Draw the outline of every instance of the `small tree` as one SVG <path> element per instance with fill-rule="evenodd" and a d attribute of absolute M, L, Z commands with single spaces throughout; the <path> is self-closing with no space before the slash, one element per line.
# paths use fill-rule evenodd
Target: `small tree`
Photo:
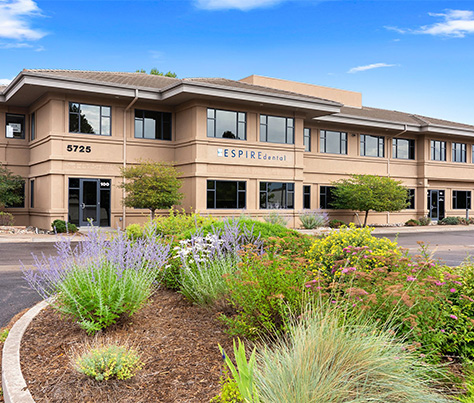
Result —
<path fill-rule="evenodd" d="M 364 226 L 366 226 L 369 212 L 371 210 L 378 212 L 392 212 L 399 211 L 407 206 L 408 191 L 401 183 L 388 177 L 384 177 L 373 175 L 351 175 L 351 179 L 345 179 L 332 183 L 335 187 L 332 192 L 335 199 L 331 206 L 338 209 L 349 209 L 357 211 L 365 212 Z"/>
<path fill-rule="evenodd" d="M 160 71 L 156 68 L 155 67 L 151 69 L 149 74 L 154 75 L 169 77 L 173 78 L 177 78 L 177 74 L 173 72 L 169 71 L 166 73 Z M 141 73 L 145 73 L 146 75 L 146 71 L 143 69 L 137 69 L 136 72 Z"/>
<path fill-rule="evenodd" d="M 179 173 L 172 164 L 161 162 L 143 161 L 138 165 L 121 168 L 122 177 L 126 180 L 119 186 L 127 192 L 123 202 L 126 207 L 142 208 L 150 209 L 152 220 L 155 216 L 155 209 L 168 209 L 182 200 L 183 194 L 179 192 L 182 182 L 178 178 Z"/>
<path fill-rule="evenodd" d="M 6 206 L 21 203 L 22 201 L 21 191 L 24 181 L 22 177 L 18 175 L 14 175 L 9 169 L 5 167 L 0 163 L 0 208 L 4 208 Z"/>

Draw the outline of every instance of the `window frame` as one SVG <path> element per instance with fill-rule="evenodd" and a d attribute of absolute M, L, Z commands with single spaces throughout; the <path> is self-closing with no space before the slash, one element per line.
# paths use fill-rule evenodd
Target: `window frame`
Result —
<path fill-rule="evenodd" d="M 307 152 L 311 152 L 311 129 L 309 128 L 304 128 L 303 131 L 303 137 L 304 151 Z"/>
<path fill-rule="evenodd" d="M 32 141 L 36 139 L 36 113 L 34 112 L 32 112 L 30 118 L 30 141 Z"/>
<path fill-rule="evenodd" d="M 30 179 L 30 208 L 34 208 L 34 204 L 35 188 L 35 179 Z"/>
<path fill-rule="evenodd" d="M 360 134 L 360 155 L 365 157 L 378 158 L 385 158 L 385 138 L 384 136 L 380 136 L 364 134 Z M 377 155 L 368 155 L 367 152 L 367 137 L 369 137 L 373 138 L 377 140 Z M 381 150 L 382 155 L 379 155 Z"/>
<path fill-rule="evenodd" d="M 303 209 L 311 209 L 311 185 L 303 185 Z"/>
<path fill-rule="evenodd" d="M 260 114 L 259 121 L 259 135 L 260 142 L 264 142 L 278 144 L 294 144 L 295 136 L 295 119 L 290 117 Z M 277 118 L 285 120 L 285 142 L 273 141 L 269 140 L 269 127 L 268 118 Z M 265 127 L 265 139 L 261 138 L 263 137 L 262 126 Z M 266 120 L 262 124 L 262 118 Z M 290 134 L 291 132 L 291 141 L 289 141 Z"/>
<path fill-rule="evenodd" d="M 244 181 L 218 180 L 208 179 L 206 181 L 206 209 L 232 210 L 239 210 L 246 209 L 247 195 L 247 183 L 248 182 Z M 217 203 L 217 185 L 218 181 L 220 183 L 224 182 L 229 183 L 237 183 L 236 190 L 236 207 L 230 207 L 224 208 L 220 207 L 216 207 Z M 208 203 L 209 193 L 213 193 L 213 201 L 214 207 L 209 207 Z M 239 195 L 243 193 L 244 195 L 244 206 L 242 207 L 239 206 L 239 199 L 240 201 Z M 210 181 L 214 183 L 214 189 L 209 189 L 209 185 Z M 244 184 L 244 188 L 242 191 L 240 188 L 240 184 Z"/>
<path fill-rule="evenodd" d="M 348 151 L 348 133 L 339 131 L 329 130 L 320 130 L 320 153 L 326 153 L 336 155 L 347 155 Z M 339 148 L 340 152 L 335 152 L 337 153 L 327 151 L 327 132 L 334 133 L 339 133 Z"/>
<path fill-rule="evenodd" d="M 459 192 L 460 193 L 465 193 L 465 203 L 469 211 L 472 207 L 471 201 L 472 199 L 472 195 L 471 191 L 463 190 L 453 190 L 452 193 L 452 209 L 455 210 L 466 210 L 466 207 L 458 207 Z"/>
<path fill-rule="evenodd" d="M 25 128 L 26 118 L 25 114 L 13 113 L 6 113 L 5 116 L 5 138 L 8 139 L 23 140 L 26 138 L 25 135 L 26 133 Z M 20 123 L 21 127 L 21 132 L 20 136 L 17 136 L 13 135 L 13 137 L 8 137 L 7 134 L 7 128 L 11 123 L 18 124 L 18 122 L 8 122 L 9 118 L 10 117 L 14 117 L 22 119 Z"/>
<path fill-rule="evenodd" d="M 277 182 L 261 181 L 259 184 L 259 210 L 276 210 L 280 209 L 285 210 L 295 210 L 295 182 Z M 284 207 L 268 207 L 269 203 L 268 190 L 269 184 L 278 184 L 283 185 L 284 190 Z M 288 196 L 293 194 L 293 202 L 292 206 L 288 207 Z M 265 207 L 262 207 L 262 194 L 266 195 L 265 196 Z M 293 188 L 292 190 L 288 189 L 291 184 Z M 262 185 L 265 185 L 265 189 L 262 191 Z"/>
<path fill-rule="evenodd" d="M 452 142 L 452 162 L 461 163 L 466 163 L 467 161 L 467 145 L 466 143 Z M 462 160 L 457 160 L 456 155 L 457 152 L 459 152 L 460 158 Z M 461 146 L 459 151 L 458 146 Z"/>
<path fill-rule="evenodd" d="M 72 134 L 83 134 L 101 136 L 112 137 L 112 107 L 107 105 L 101 105 L 85 103 L 78 102 L 74 102 L 70 101 L 69 104 L 69 110 L 68 114 L 69 118 L 69 123 L 68 132 Z M 81 132 L 81 121 L 80 117 L 81 113 L 81 105 L 100 107 L 99 117 L 99 121 L 100 133 L 91 133 Z M 71 114 L 78 115 L 78 127 L 79 125 L 78 131 L 71 131 Z M 102 118 L 109 118 L 109 134 L 102 134 Z M 79 112 L 71 112 L 71 104 L 79 104 Z M 103 108 L 109 108 L 110 112 L 109 116 L 103 114 Z"/>
<path fill-rule="evenodd" d="M 392 158 L 395 159 L 410 160 L 414 160 L 416 159 L 415 150 L 415 141 L 414 139 L 404 138 L 393 138 L 392 141 Z M 399 141 L 407 141 L 408 143 L 408 158 L 399 157 L 398 154 L 399 144 L 398 146 Z"/>
<path fill-rule="evenodd" d="M 207 125 L 206 130 L 206 134 L 208 138 L 215 138 L 229 140 L 234 140 L 247 141 L 247 112 L 238 111 L 215 108 L 207 108 L 206 113 L 206 123 Z M 217 111 L 236 113 L 236 124 L 235 131 L 237 137 L 233 138 L 229 137 L 218 137 L 216 132 L 217 128 Z M 213 121 L 213 135 L 211 136 L 209 135 L 210 129 L 209 121 Z M 243 137 L 242 137 L 239 129 L 241 124 L 245 125 L 244 126 L 243 132 Z M 214 112 L 214 116 L 210 118 L 209 114 L 210 110 Z M 240 115 L 243 115 L 243 119 L 242 121 Z"/>
<path fill-rule="evenodd" d="M 157 111 L 141 109 L 134 109 L 134 139 L 153 140 L 172 141 L 172 113 L 170 112 Z M 161 115 L 160 121 L 161 125 L 160 130 L 161 138 L 156 138 L 156 127 L 155 130 L 155 137 L 153 138 L 144 137 L 145 133 L 145 126 L 144 121 L 145 119 L 144 114 L 147 112 L 155 113 Z M 164 137 L 164 114 L 169 115 L 169 139 Z M 137 119 L 142 121 L 142 136 L 138 138 L 137 134 L 136 125 Z M 142 112 L 142 116 L 137 118 L 137 112 Z M 155 121 L 156 123 L 156 118 Z"/>
<path fill-rule="evenodd" d="M 430 147 L 431 153 L 430 151 L 431 160 L 434 161 L 440 161 L 444 162 L 448 159 L 446 157 L 447 151 L 447 143 L 446 141 L 438 140 L 430 140 Z M 438 159 L 437 155 L 438 153 L 439 157 Z"/>

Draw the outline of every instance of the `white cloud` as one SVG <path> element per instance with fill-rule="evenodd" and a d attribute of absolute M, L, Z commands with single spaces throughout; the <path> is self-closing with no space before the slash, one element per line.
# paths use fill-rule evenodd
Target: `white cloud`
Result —
<path fill-rule="evenodd" d="M 150 50 L 149 53 L 152 59 L 159 60 L 161 61 L 163 59 L 164 53 L 159 51 L 154 50 Z"/>
<path fill-rule="evenodd" d="M 373 63 L 375 64 L 371 64 L 363 66 L 354 67 L 349 70 L 348 73 L 355 73 L 363 71 L 375 69 L 385 67 L 392 67 L 396 66 L 395 64 L 379 63 Z"/>
<path fill-rule="evenodd" d="M 0 43 L 0 49 L 4 49 L 23 48 L 31 48 L 34 46 L 30 44 L 23 42 L 17 42 L 15 43 Z"/>
<path fill-rule="evenodd" d="M 288 0 L 195 0 L 196 5 L 200 8 L 209 10 L 228 9 L 236 9 L 246 11 L 257 8 L 267 7 L 281 3 Z"/>
<path fill-rule="evenodd" d="M 8 85 L 12 80 L 13 79 L 0 79 L 0 85 Z"/>
<path fill-rule="evenodd" d="M 442 13 L 428 13 L 432 17 L 442 18 L 442 21 L 434 24 L 421 26 L 419 29 L 408 29 L 389 26 L 384 27 L 387 29 L 395 31 L 402 34 L 410 33 L 413 34 L 426 34 L 436 36 L 441 36 L 462 38 L 469 34 L 474 33 L 474 12 L 469 10 L 455 10 L 449 9 Z"/>
<path fill-rule="evenodd" d="M 32 28 L 29 21 L 32 16 L 41 15 L 41 11 L 33 0 L 0 0 L 0 37 L 22 41 L 29 40 L 36 40 L 40 39 L 46 35 L 44 32 Z"/>

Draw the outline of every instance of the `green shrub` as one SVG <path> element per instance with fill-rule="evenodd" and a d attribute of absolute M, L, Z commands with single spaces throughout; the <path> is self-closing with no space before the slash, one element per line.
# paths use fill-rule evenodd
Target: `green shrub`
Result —
<path fill-rule="evenodd" d="M 0 330 L 0 343 L 6 342 L 5 341 L 8 336 L 9 332 L 9 330 L 5 329 L 4 329 L 2 330 Z"/>
<path fill-rule="evenodd" d="M 223 321 L 229 326 L 229 333 L 235 335 L 242 335 L 249 338 L 255 338 L 264 334 L 279 335 L 284 329 L 289 312 L 298 312 L 302 302 L 302 295 L 307 272 L 302 268 L 304 259 L 298 258 L 288 254 L 277 255 L 271 251 L 262 255 L 252 252 L 246 252 L 242 254 L 242 260 L 238 265 L 238 269 L 235 274 L 228 277 L 229 302 L 234 308 L 236 312 L 233 316 L 222 317 Z"/>
<path fill-rule="evenodd" d="M 439 220 L 438 224 L 441 225 L 459 225 L 460 223 L 459 217 L 446 217 L 441 220 Z"/>
<path fill-rule="evenodd" d="M 263 217 L 264 221 L 270 224 L 284 226 L 282 227 L 286 227 L 287 223 L 288 220 L 278 211 L 272 211 Z"/>
<path fill-rule="evenodd" d="M 429 385 L 431 368 L 418 360 L 388 332 L 380 331 L 372 322 L 342 321 L 343 312 L 334 307 L 317 306 L 310 308 L 302 314 L 302 320 L 290 326 L 287 337 L 279 339 L 271 346 L 263 346 L 257 349 L 257 368 L 254 375 L 256 388 L 261 401 L 268 403 L 329 403 L 352 402 L 417 403 L 446 403 L 450 400 L 429 389 Z"/>
<path fill-rule="evenodd" d="M 302 224 L 305 229 L 313 229 L 326 226 L 328 225 L 328 218 L 327 213 L 323 212 L 313 211 L 304 211 L 299 217 Z"/>
<path fill-rule="evenodd" d="M 14 216 L 10 213 L 2 211 L 0 211 L 0 226 L 12 226 L 14 223 Z"/>
<path fill-rule="evenodd" d="M 110 262 L 102 262 L 98 264 L 91 263 L 89 266 L 70 269 L 61 281 L 56 285 L 57 293 L 57 298 L 54 304 L 63 314 L 76 318 L 80 326 L 89 333 L 93 333 L 107 327 L 116 322 L 120 315 L 126 313 L 130 316 L 143 306 L 152 294 L 154 289 L 155 273 L 145 267 L 140 270 L 122 270 Z"/>
<path fill-rule="evenodd" d="M 387 263 L 386 259 L 390 260 L 394 255 L 399 256 L 401 253 L 398 248 L 396 242 L 392 242 L 387 238 L 377 238 L 371 235 L 373 228 L 367 227 L 357 229 L 353 223 L 349 227 L 345 227 L 338 231 L 332 232 L 326 236 L 315 240 L 312 246 L 307 253 L 307 257 L 309 261 L 309 267 L 318 273 L 331 278 L 340 275 L 342 267 L 346 265 L 354 265 L 359 262 L 361 257 L 354 248 L 366 247 L 366 253 L 371 255 L 370 259 L 363 259 L 362 265 L 362 270 L 370 270 L 376 267 L 385 266 Z M 384 257 L 385 259 L 378 259 L 375 257 Z"/>
<path fill-rule="evenodd" d="M 131 224 L 126 227 L 126 233 L 128 238 L 131 239 L 137 239 L 143 237 L 143 231 L 144 231 L 143 227 L 139 224 Z"/>
<path fill-rule="evenodd" d="M 57 233 L 73 233 L 78 231 L 77 227 L 74 224 L 66 222 L 67 221 L 57 219 L 53 221 L 51 225 L 53 230 Z"/>
<path fill-rule="evenodd" d="M 431 218 L 425 216 L 418 218 L 419 225 L 423 226 L 427 226 L 430 225 L 431 221 Z"/>
<path fill-rule="evenodd" d="M 218 395 L 211 399 L 210 403 L 245 403 L 240 394 L 239 389 L 236 382 L 230 377 L 227 369 L 224 369 L 223 374 L 220 379 L 221 391 Z"/>
<path fill-rule="evenodd" d="M 405 222 L 405 226 L 419 226 L 420 224 L 421 223 L 417 220 L 415 219 L 411 219 Z"/>
<path fill-rule="evenodd" d="M 346 225 L 345 222 L 342 221 L 337 219 L 333 219 L 329 221 L 329 227 L 332 228 L 339 228 Z"/>
<path fill-rule="evenodd" d="M 88 346 L 83 354 L 76 354 L 73 364 L 76 370 L 98 381 L 106 381 L 111 378 L 115 378 L 119 380 L 125 380 L 134 376 L 143 366 L 140 360 L 140 356 L 134 349 L 127 345 L 124 346 L 113 343 L 105 344 L 93 347 Z"/>

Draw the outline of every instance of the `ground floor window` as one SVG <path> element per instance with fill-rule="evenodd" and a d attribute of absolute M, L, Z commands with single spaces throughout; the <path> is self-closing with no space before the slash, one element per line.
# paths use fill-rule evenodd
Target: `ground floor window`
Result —
<path fill-rule="evenodd" d="M 407 201 L 408 205 L 407 205 L 406 209 L 415 209 L 415 189 L 408 189 Z"/>
<path fill-rule="evenodd" d="M 471 209 L 471 191 L 458 191 L 454 190 L 453 193 L 453 209 Z"/>
<path fill-rule="evenodd" d="M 260 182 L 260 209 L 294 209 L 294 183 L 266 182 Z"/>
<path fill-rule="evenodd" d="M 334 200 L 333 191 L 334 187 L 332 186 L 321 186 L 320 189 L 320 208 L 323 209 L 330 209 L 332 208 L 332 204 Z"/>
<path fill-rule="evenodd" d="M 308 185 L 304 185 L 303 188 L 303 209 L 310 209 L 311 207 L 311 187 Z"/>
<path fill-rule="evenodd" d="M 207 209 L 244 209 L 246 206 L 246 181 L 230 181 L 208 180 L 207 183 Z"/>

